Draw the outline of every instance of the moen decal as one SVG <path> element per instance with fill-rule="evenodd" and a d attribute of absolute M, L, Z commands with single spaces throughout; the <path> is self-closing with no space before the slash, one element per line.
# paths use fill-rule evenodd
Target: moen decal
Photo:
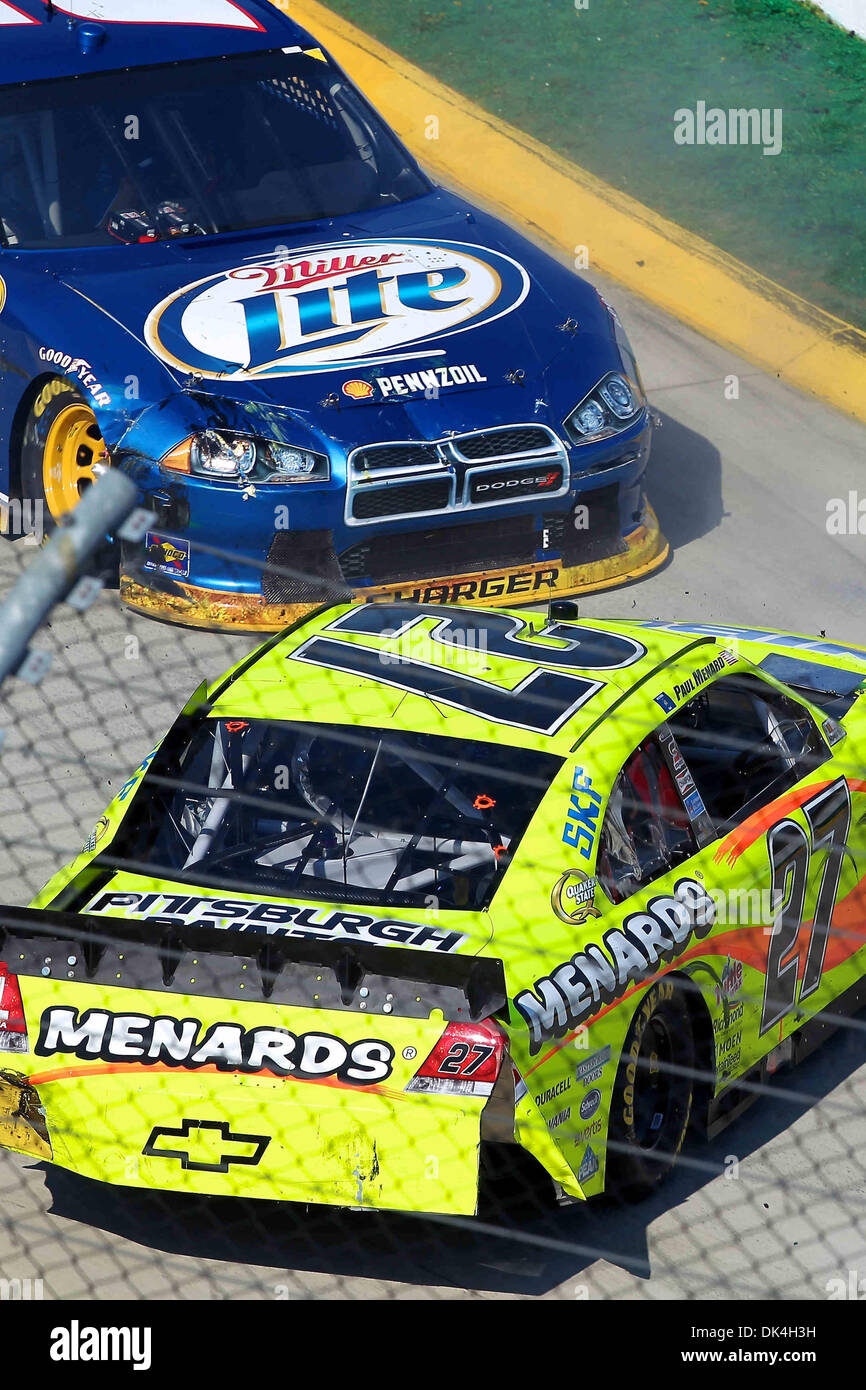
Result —
<path fill-rule="evenodd" d="M 290 375 L 405 361 L 408 347 L 457 334 L 508 315 L 525 300 L 530 281 L 525 269 L 503 253 L 458 242 L 368 240 L 327 244 L 252 265 L 241 266 L 189 284 L 163 300 L 149 315 L 144 329 L 149 346 L 169 365 L 209 378 L 232 379 Z M 429 345 L 414 355 L 430 358 Z"/>
<path fill-rule="evenodd" d="M 661 895 L 648 901 L 646 909 L 628 914 L 619 927 L 604 932 L 601 944 L 592 943 L 536 982 L 532 990 L 524 990 L 514 998 L 515 1006 L 529 1027 L 531 1053 L 537 1052 L 545 1040 L 563 1036 L 571 1028 L 626 992 L 629 983 L 654 973 L 659 964 L 680 955 L 692 937 L 703 938 L 711 929 L 715 919 L 715 903 L 702 884 L 688 877 L 677 881 L 673 895 Z"/>
<path fill-rule="evenodd" d="M 551 895 L 551 904 L 557 917 L 568 924 L 581 925 L 590 918 L 600 917 L 602 913 L 593 905 L 597 879 L 588 877 L 582 870 L 570 870 L 563 873 L 553 888 Z"/>
<path fill-rule="evenodd" d="M 81 1059 L 114 1062 L 138 1062 L 145 1066 L 160 1064 L 185 1070 L 212 1067 L 221 1072 L 261 1073 L 266 1071 L 282 1077 L 290 1076 L 303 1080 L 320 1080 L 332 1077 L 354 1085 L 376 1084 L 391 1075 L 394 1050 L 385 1040 L 367 1038 L 350 1043 L 320 1031 L 297 1035 L 282 1027 L 245 1028 L 238 1024 L 219 1022 L 205 1027 L 198 1018 L 151 1017 L 141 1014 L 116 1014 L 96 1007 L 79 1014 L 73 1007 L 52 1006 L 43 1012 L 35 1052 L 40 1055 L 71 1054 Z"/>
<path fill-rule="evenodd" d="M 157 1126 L 151 1132 L 142 1152 L 145 1157 L 179 1160 L 183 1171 L 227 1173 L 231 1165 L 255 1166 L 259 1164 L 270 1142 L 270 1136 L 265 1136 L 232 1132 L 227 1122 L 184 1119 L 180 1127 Z"/>
<path fill-rule="evenodd" d="M 84 913 L 117 915 L 125 918 L 151 920 L 178 919 L 228 929 L 310 939 L 357 937 L 373 941 L 385 941 L 445 952 L 455 949 L 467 938 L 460 932 L 388 918 L 376 918 L 365 914 L 273 901 L 250 901 L 166 892 L 117 892 L 101 892 L 83 909 Z"/>

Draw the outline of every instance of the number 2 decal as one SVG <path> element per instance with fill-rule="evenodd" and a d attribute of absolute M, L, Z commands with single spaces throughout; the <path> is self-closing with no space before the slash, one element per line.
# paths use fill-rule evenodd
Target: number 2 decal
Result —
<path fill-rule="evenodd" d="M 760 1033 L 764 1033 L 819 988 L 851 819 L 850 792 L 843 777 L 804 803 L 802 807 L 809 829 L 809 835 L 797 822 L 786 818 L 769 829 L 767 842 L 771 871 L 772 902 L 782 904 L 776 915 L 769 948 Z M 826 851 L 798 998 L 797 987 L 801 963 L 799 932 L 803 922 L 810 857 L 817 851 Z"/>
<path fill-rule="evenodd" d="M 633 639 L 605 631 L 559 623 L 549 625 L 541 634 L 522 635 L 527 626 L 522 620 L 485 612 L 481 621 L 472 610 L 444 615 L 436 608 L 407 609 L 384 604 L 370 605 L 352 609 L 292 653 L 292 659 L 373 679 L 405 691 L 425 695 L 445 705 L 506 725 L 544 734 L 554 734 L 604 683 L 555 667 L 613 670 L 628 666 L 645 654 L 645 648 Z M 469 646 L 481 631 L 487 652 L 513 661 L 532 663 L 533 667 L 517 685 L 510 689 L 447 667 L 447 662 L 425 661 L 402 654 L 399 648 L 367 647 L 326 635 L 347 633 L 398 641 L 415 625 L 434 616 L 438 625 L 429 633 L 432 642 L 445 649 Z M 537 640 L 537 636 L 556 638 L 564 644 L 558 648 Z"/>

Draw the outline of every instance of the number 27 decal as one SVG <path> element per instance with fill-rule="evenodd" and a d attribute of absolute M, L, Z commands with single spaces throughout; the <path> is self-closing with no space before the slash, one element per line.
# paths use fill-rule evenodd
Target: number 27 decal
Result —
<path fill-rule="evenodd" d="M 769 948 L 760 1033 L 764 1033 L 812 994 L 820 983 L 851 818 L 850 792 L 843 777 L 802 805 L 809 833 L 793 819 L 784 819 L 769 829 L 767 841 L 771 870 L 772 902 L 781 904 L 776 916 Z M 809 864 L 815 851 L 826 852 L 805 959 L 803 963 L 798 935 L 804 919 Z M 796 994 L 802 964 L 802 982 Z"/>

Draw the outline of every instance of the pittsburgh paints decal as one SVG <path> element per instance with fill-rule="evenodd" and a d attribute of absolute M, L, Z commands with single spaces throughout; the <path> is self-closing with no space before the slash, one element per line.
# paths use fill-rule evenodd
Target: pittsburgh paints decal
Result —
<path fill-rule="evenodd" d="M 145 333 L 149 345 L 167 364 L 210 378 L 242 379 L 365 367 L 407 359 L 407 347 L 463 332 L 511 313 L 525 300 L 530 282 L 524 267 L 500 252 L 457 242 L 363 240 L 329 244 L 223 272 L 182 287 L 157 305 L 146 320 Z M 414 355 L 431 356 L 429 347 Z"/>
<path fill-rule="evenodd" d="M 714 900 L 696 880 L 685 878 L 676 883 L 673 896 L 661 895 L 648 901 L 645 909 L 626 915 L 621 926 L 603 933 L 601 945 L 593 943 L 535 983 L 534 990 L 524 990 L 514 998 L 515 1005 L 529 1027 L 531 1053 L 537 1052 L 545 1040 L 563 1036 L 572 1027 L 624 993 L 631 981 L 648 977 L 664 961 L 669 961 L 682 953 L 691 937 L 706 937 L 715 922 Z"/>
<path fill-rule="evenodd" d="M 84 913 L 117 915 L 136 920 L 161 920 L 172 918 L 227 929 L 309 939 L 356 937 L 372 941 L 417 946 L 442 952 L 453 950 L 466 939 L 463 933 L 395 919 L 380 919 L 364 914 L 276 901 L 250 901 L 163 892 L 118 892 L 100 893 L 83 909 Z"/>
<path fill-rule="evenodd" d="M 112 1013 L 102 1009 L 88 1009 L 79 1015 L 75 1008 L 53 1006 L 43 1011 L 35 1052 L 43 1057 L 63 1053 L 87 1060 L 160 1064 L 191 1071 L 206 1066 L 225 1072 L 259 1073 L 263 1071 L 304 1080 L 320 1080 L 332 1077 L 358 1086 L 379 1083 L 391 1075 L 394 1050 L 385 1040 L 372 1038 L 349 1043 L 321 1031 L 297 1035 L 280 1026 L 246 1029 L 239 1024 L 217 1023 L 204 1028 L 199 1019 Z"/>

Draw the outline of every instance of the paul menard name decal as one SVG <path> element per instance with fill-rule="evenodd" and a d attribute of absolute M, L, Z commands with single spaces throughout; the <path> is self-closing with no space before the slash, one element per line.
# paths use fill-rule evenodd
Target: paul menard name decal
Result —
<path fill-rule="evenodd" d="M 703 885 L 690 877 L 677 881 L 673 895 L 663 895 L 650 900 L 645 909 L 626 916 L 621 925 L 602 934 L 601 944 L 592 943 L 514 998 L 515 1005 L 529 1027 L 531 1053 L 537 1052 L 546 1040 L 559 1037 L 609 1003 L 623 995 L 631 982 L 653 975 L 661 964 L 680 956 L 692 938 L 700 939 L 706 936 L 715 922 L 715 904 Z"/>

